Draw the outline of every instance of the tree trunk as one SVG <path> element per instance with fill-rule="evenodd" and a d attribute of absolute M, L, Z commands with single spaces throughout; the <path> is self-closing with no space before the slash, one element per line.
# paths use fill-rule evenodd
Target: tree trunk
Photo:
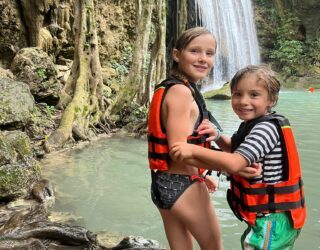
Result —
<path fill-rule="evenodd" d="M 156 19 L 155 21 L 156 37 L 152 46 L 151 54 L 146 83 L 145 90 L 144 98 L 141 100 L 141 104 L 149 104 L 151 100 L 153 92 L 154 85 L 165 79 L 166 75 L 166 26 L 166 0 L 157 0 L 156 5 L 155 11 Z"/>
<path fill-rule="evenodd" d="M 65 108 L 58 129 L 51 134 L 46 142 L 45 147 L 48 151 L 52 148 L 60 148 L 70 139 L 87 139 L 90 126 L 94 126 L 103 120 L 106 108 L 102 98 L 103 80 L 102 82 L 101 67 L 99 57 L 97 33 L 96 32 L 96 24 L 94 12 L 94 5 L 93 0 L 76 0 L 74 3 L 75 12 L 74 14 L 75 18 L 73 26 L 75 37 L 75 42 L 74 59 L 70 75 L 60 97 L 60 106 Z"/>
<path fill-rule="evenodd" d="M 167 16 L 166 23 L 167 21 L 167 26 L 170 27 L 167 31 L 167 39 L 166 43 L 167 51 L 171 53 L 179 36 L 181 35 L 181 33 L 187 29 L 189 14 L 188 12 L 187 14 L 188 8 L 188 3 L 190 6 L 190 0 L 177 0 L 171 1 L 173 0 L 167 0 L 168 7 L 166 8 L 168 13 Z M 168 53 L 167 57 L 168 59 L 166 67 L 168 72 L 170 70 L 172 63 L 172 55 Z"/>
<path fill-rule="evenodd" d="M 149 42 L 150 29 L 151 25 L 151 17 L 153 6 L 153 0 L 138 0 L 137 5 L 137 36 L 134 46 L 133 62 L 129 74 L 125 83 L 120 90 L 111 111 L 112 114 L 118 114 L 126 105 L 130 105 L 137 93 L 137 90 L 144 90 L 144 67 L 146 60 Z M 138 95 L 140 97 L 142 93 L 139 92 Z"/>
<path fill-rule="evenodd" d="M 44 19 L 44 15 L 51 9 L 49 8 L 56 8 L 57 6 L 57 0 L 21 0 L 20 2 L 22 10 L 23 15 L 28 32 L 28 36 L 29 44 L 30 47 L 35 47 L 39 46 L 40 29 L 42 28 Z"/>
<path fill-rule="evenodd" d="M 177 24 L 176 22 L 177 26 L 176 28 L 177 32 L 175 39 L 175 42 L 177 39 L 181 34 L 187 27 L 187 21 L 188 23 L 187 15 L 188 15 L 187 11 L 188 5 L 187 0 L 178 0 L 177 3 Z"/>

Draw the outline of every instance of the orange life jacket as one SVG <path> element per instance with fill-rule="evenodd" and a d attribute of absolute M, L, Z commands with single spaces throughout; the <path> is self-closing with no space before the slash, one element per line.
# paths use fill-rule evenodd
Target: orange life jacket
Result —
<path fill-rule="evenodd" d="M 259 183 L 251 184 L 249 180 L 237 175 L 232 175 L 230 179 L 230 188 L 227 193 L 227 198 L 230 206 L 234 213 L 240 220 L 244 220 L 251 225 L 254 225 L 258 213 L 274 213 L 286 211 L 290 213 L 293 223 L 293 227 L 297 229 L 304 225 L 306 217 L 306 210 L 303 185 L 299 158 L 293 134 L 289 122 L 284 116 L 274 113 L 247 123 L 243 123 L 239 128 L 239 130 L 232 139 L 232 142 L 236 141 L 236 146 L 234 143 L 232 147 L 233 150 L 238 147 L 245 137 L 256 124 L 263 121 L 270 121 L 277 125 L 282 147 L 282 152 L 284 156 L 284 173 L 285 181 L 274 184 Z"/>
<path fill-rule="evenodd" d="M 188 84 L 190 83 L 185 83 L 180 80 L 176 79 L 167 79 L 160 84 L 156 86 L 152 100 L 149 110 L 148 119 L 148 155 L 149 165 L 150 169 L 155 170 L 159 170 L 164 171 L 168 170 L 168 163 L 171 159 L 169 155 L 169 149 L 167 140 L 167 136 L 165 130 L 162 126 L 161 121 L 161 107 L 165 96 L 170 87 L 176 84 L 183 84 L 187 86 L 191 91 L 199 108 L 199 116 L 198 121 L 199 125 L 202 120 L 205 116 L 205 112 L 209 112 L 205 109 L 204 105 L 194 93 L 195 90 Z M 210 149 L 210 143 L 206 141 L 207 135 L 199 135 L 195 130 L 194 133 L 187 137 L 187 142 L 193 144 L 199 145 Z M 201 170 L 199 172 L 201 173 L 205 170 Z"/>

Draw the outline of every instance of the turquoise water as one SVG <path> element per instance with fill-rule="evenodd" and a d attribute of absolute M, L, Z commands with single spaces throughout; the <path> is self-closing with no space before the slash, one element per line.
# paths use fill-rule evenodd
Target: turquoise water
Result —
<path fill-rule="evenodd" d="M 86 227 L 95 232 L 105 230 L 121 235 L 139 235 L 157 240 L 166 247 L 166 239 L 162 227 L 161 219 L 149 196 L 150 175 L 146 158 L 146 141 L 120 136 L 104 139 L 93 143 L 87 147 L 70 152 L 50 156 L 42 162 L 44 175 L 52 180 L 57 190 L 55 211 L 71 212 L 80 217 L 78 224 Z M 311 93 L 300 91 L 282 91 L 276 110 L 289 118 L 295 134 L 301 160 L 304 180 L 308 215 L 306 224 L 296 242 L 295 249 L 320 249 L 320 202 L 318 193 L 320 180 L 320 173 L 318 164 L 320 160 L 320 134 L 318 130 L 320 121 L 320 92 Z M 246 225 L 238 221 L 229 209 L 225 199 L 226 190 L 229 182 L 224 181 L 217 192 L 212 195 L 212 201 L 215 207 L 223 233 L 224 249 L 240 249 L 239 239 Z M 240 121 L 233 113 L 229 101 L 207 101 L 208 107 L 215 115 L 220 122 L 224 129 L 224 133 L 231 135 L 233 131 L 237 129 Z"/>

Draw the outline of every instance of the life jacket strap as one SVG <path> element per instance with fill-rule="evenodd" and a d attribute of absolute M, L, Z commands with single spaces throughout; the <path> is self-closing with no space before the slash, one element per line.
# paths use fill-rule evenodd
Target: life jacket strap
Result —
<path fill-rule="evenodd" d="M 236 204 L 241 207 L 244 211 L 251 212 L 262 212 L 267 211 L 271 213 L 275 213 L 277 211 L 288 211 L 294 209 L 300 208 L 305 206 L 305 200 L 303 194 L 302 196 L 303 183 L 300 177 L 299 182 L 291 186 L 275 187 L 273 185 L 269 185 L 263 188 L 253 188 L 251 189 L 245 188 L 238 183 L 233 178 L 231 188 L 238 187 L 240 194 L 261 195 L 268 195 L 268 204 L 250 205 L 244 203 L 244 199 L 237 197 L 229 188 L 230 193 L 228 199 L 229 205 L 236 210 L 235 205 Z M 300 190 L 301 197 L 298 201 L 290 202 L 282 202 L 276 203 L 274 198 L 276 194 L 288 194 L 296 192 L 296 191 Z"/>
<path fill-rule="evenodd" d="M 303 196 L 301 199 L 295 202 L 291 202 L 271 203 L 258 205 L 252 206 L 247 206 L 243 204 L 244 205 L 244 209 L 249 212 L 253 212 L 270 211 L 268 212 L 273 213 L 276 211 L 288 211 L 292 209 L 302 208 L 305 201 Z"/>
<path fill-rule="evenodd" d="M 277 187 L 273 185 L 267 185 L 266 187 L 256 188 L 246 188 L 241 185 L 240 182 L 234 181 L 234 179 L 232 185 L 236 186 L 240 191 L 241 192 L 246 194 L 255 195 L 274 194 L 286 194 L 293 193 L 300 189 L 303 185 L 303 183 L 301 179 L 296 184 L 288 186 L 278 187 Z"/>
<path fill-rule="evenodd" d="M 191 138 L 187 139 L 187 143 L 192 144 L 199 145 L 205 143 L 206 141 L 207 136 L 206 135 L 202 135 L 204 136 L 193 138 Z"/>
<path fill-rule="evenodd" d="M 202 144 L 206 142 L 207 135 L 199 136 L 195 134 L 194 134 L 187 139 L 187 143 L 191 144 L 195 144 L 198 145 Z M 147 136 L 149 142 L 154 143 L 156 143 L 162 145 L 168 145 L 167 139 L 157 137 L 152 134 Z"/>
<path fill-rule="evenodd" d="M 166 145 L 168 144 L 167 139 L 160 138 L 155 136 L 152 134 L 147 136 L 148 140 L 148 142 L 157 143 L 157 144 Z"/>
<path fill-rule="evenodd" d="M 168 161 L 171 160 L 171 159 L 168 153 L 160 153 L 152 152 L 148 152 L 148 158 L 151 159 L 155 159 L 164 160 Z"/>

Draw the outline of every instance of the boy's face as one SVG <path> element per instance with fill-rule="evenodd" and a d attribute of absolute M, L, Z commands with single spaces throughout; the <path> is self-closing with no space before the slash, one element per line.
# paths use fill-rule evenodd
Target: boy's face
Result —
<path fill-rule="evenodd" d="M 269 95 L 267 90 L 263 84 L 257 81 L 257 77 L 253 74 L 248 74 L 241 79 L 235 87 L 232 92 L 232 107 L 234 111 L 242 121 L 248 121 L 259 117 L 267 114 L 270 107 L 272 107 L 273 103 L 270 99 Z"/>
<path fill-rule="evenodd" d="M 176 63 L 177 61 L 179 71 L 187 77 L 189 81 L 196 82 L 201 79 L 207 76 L 212 68 L 214 63 L 214 57 L 216 48 L 216 44 L 215 40 L 211 34 L 205 34 L 199 36 L 195 38 L 188 44 L 186 48 L 180 51 L 176 49 L 173 50 L 173 58 Z"/>

